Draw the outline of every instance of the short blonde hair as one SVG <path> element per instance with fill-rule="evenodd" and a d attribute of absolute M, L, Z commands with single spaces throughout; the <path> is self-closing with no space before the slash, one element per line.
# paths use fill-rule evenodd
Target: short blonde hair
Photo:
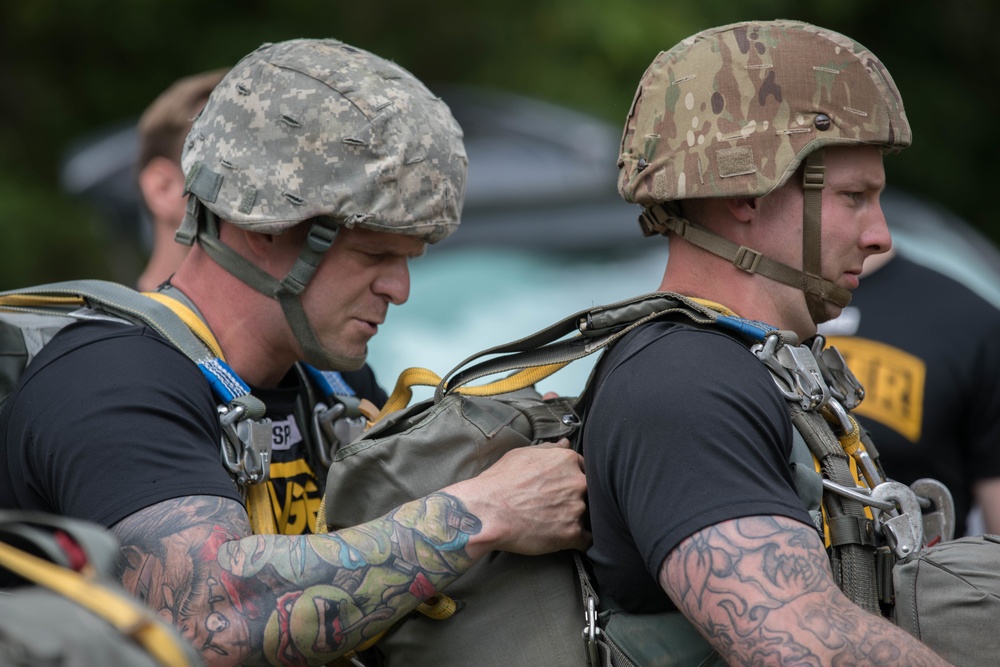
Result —
<path fill-rule="evenodd" d="M 165 157 L 179 164 L 184 141 L 190 129 L 194 118 L 204 105 L 211 92 L 227 72 L 229 68 L 222 68 L 184 77 L 176 81 L 156 98 L 147 108 L 139 119 L 138 126 L 139 147 L 137 169 L 143 169 L 154 157 Z"/>

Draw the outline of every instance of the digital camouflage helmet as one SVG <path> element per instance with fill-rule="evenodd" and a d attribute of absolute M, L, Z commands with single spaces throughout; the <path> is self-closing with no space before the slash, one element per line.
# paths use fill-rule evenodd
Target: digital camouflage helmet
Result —
<path fill-rule="evenodd" d="M 626 200 L 646 207 L 639 221 L 646 235 L 673 231 L 690 242 L 731 261 L 741 269 L 802 289 L 814 322 L 825 320 L 825 300 L 842 307 L 850 301 L 850 292 L 822 278 L 820 258 L 820 212 L 824 182 L 822 149 L 827 146 L 875 145 L 894 151 L 910 145 L 912 136 L 899 91 L 880 60 L 859 43 L 836 32 L 799 22 L 777 20 L 733 24 L 702 31 L 656 57 L 640 81 L 623 135 L 619 160 L 619 192 Z M 675 202 L 689 198 L 761 197 L 784 185 L 804 162 L 803 270 L 786 266 L 682 218 Z"/>
<path fill-rule="evenodd" d="M 278 300 L 310 364 L 325 369 L 349 370 L 360 366 L 365 358 L 341 357 L 322 348 L 304 312 L 299 298 L 341 226 L 412 235 L 430 244 L 442 240 L 458 227 L 464 196 L 467 162 L 461 130 L 446 104 L 405 69 L 370 53 L 333 39 L 300 39 L 262 46 L 242 59 L 216 87 L 188 135 L 182 160 L 189 200 L 186 219 L 176 238 L 189 246 L 196 240 L 215 261 L 249 286 Z M 295 267 L 279 281 L 219 241 L 219 218 L 247 231 L 278 234 L 305 222 L 311 227 Z"/>

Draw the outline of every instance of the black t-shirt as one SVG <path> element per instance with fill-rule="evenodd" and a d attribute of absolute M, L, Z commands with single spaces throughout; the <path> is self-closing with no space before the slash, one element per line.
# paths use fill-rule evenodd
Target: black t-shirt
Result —
<path fill-rule="evenodd" d="M 814 525 L 793 486 L 789 461 L 793 431 L 787 408 L 770 374 L 743 343 L 719 331 L 697 328 L 679 322 L 656 322 L 641 327 L 614 346 L 600 362 L 594 393 L 589 397 L 583 440 L 593 545 L 588 552 L 599 588 L 629 612 L 653 612 L 674 608 L 656 579 L 665 556 L 686 537 L 717 523 L 751 515 L 781 515 Z"/>
<path fill-rule="evenodd" d="M 214 396 L 196 364 L 147 327 L 104 321 L 88 321 L 67 326 L 33 360 L 0 413 L 0 434 L 4 448 L 0 460 L 0 507 L 17 507 L 81 518 L 108 526 L 145 507 L 172 498 L 191 495 L 215 495 L 241 501 L 241 495 L 219 458 L 220 429 Z M 302 442 L 295 442 L 293 447 L 276 448 L 278 486 L 271 485 L 276 513 L 285 512 L 289 528 L 305 531 L 300 509 L 304 501 L 319 506 L 315 491 L 285 493 L 301 476 Z M 267 392 L 269 415 L 285 421 L 301 388 L 293 378 L 286 388 Z M 381 406 L 386 397 L 368 367 L 344 377 L 359 395 Z M 286 441 L 291 430 L 282 422 L 279 435 Z"/>
<path fill-rule="evenodd" d="M 949 486 L 956 504 L 957 535 L 965 534 L 966 515 L 972 502 L 971 488 L 974 481 L 1000 476 L 1000 311 L 963 285 L 935 271 L 898 256 L 863 280 L 841 317 L 820 327 L 828 336 L 828 342 L 838 348 L 866 390 L 866 398 L 854 412 L 871 433 L 888 476 L 907 484 L 925 476 L 937 479 Z"/>

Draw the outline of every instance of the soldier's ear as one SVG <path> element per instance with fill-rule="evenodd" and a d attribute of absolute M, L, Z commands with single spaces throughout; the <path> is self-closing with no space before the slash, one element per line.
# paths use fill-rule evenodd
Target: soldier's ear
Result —
<path fill-rule="evenodd" d="M 732 217 L 737 221 L 746 223 L 752 221 L 757 215 L 759 211 L 759 198 L 729 198 L 725 199 L 727 209 Z"/>

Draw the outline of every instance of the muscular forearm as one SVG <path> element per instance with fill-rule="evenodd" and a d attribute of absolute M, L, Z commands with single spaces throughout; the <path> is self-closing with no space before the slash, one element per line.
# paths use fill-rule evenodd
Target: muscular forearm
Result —
<path fill-rule="evenodd" d="M 194 497 L 166 502 L 127 518 L 115 528 L 123 545 L 120 577 L 124 585 L 181 630 L 198 647 L 209 664 L 322 664 L 375 636 L 467 569 L 474 561 L 465 552 L 466 542 L 479 530 L 479 521 L 452 495 L 439 493 L 403 506 L 378 520 L 332 534 L 295 537 L 271 535 L 247 536 L 246 517 L 236 503 L 216 498 Z"/>
<path fill-rule="evenodd" d="M 244 507 L 234 500 L 199 495 L 162 502 L 129 516 L 113 527 L 122 545 L 119 576 L 124 585 L 190 638 L 211 665 L 258 664 L 322 664 L 381 632 L 470 567 L 475 560 L 494 549 L 534 555 L 569 548 L 586 548 L 590 536 L 582 528 L 586 487 L 581 458 L 565 440 L 556 445 L 516 448 L 475 479 L 459 482 L 438 493 L 404 505 L 375 521 L 328 535 L 295 536 L 252 535 Z"/>
<path fill-rule="evenodd" d="M 660 583 L 673 601 L 730 664 L 879 665 L 905 667 L 947 664 L 913 637 L 882 618 L 864 611 L 849 601 L 834 584 L 825 552 L 813 528 L 784 517 L 750 517 L 725 522 L 704 530 L 685 540 L 666 557 L 660 572 Z"/>

